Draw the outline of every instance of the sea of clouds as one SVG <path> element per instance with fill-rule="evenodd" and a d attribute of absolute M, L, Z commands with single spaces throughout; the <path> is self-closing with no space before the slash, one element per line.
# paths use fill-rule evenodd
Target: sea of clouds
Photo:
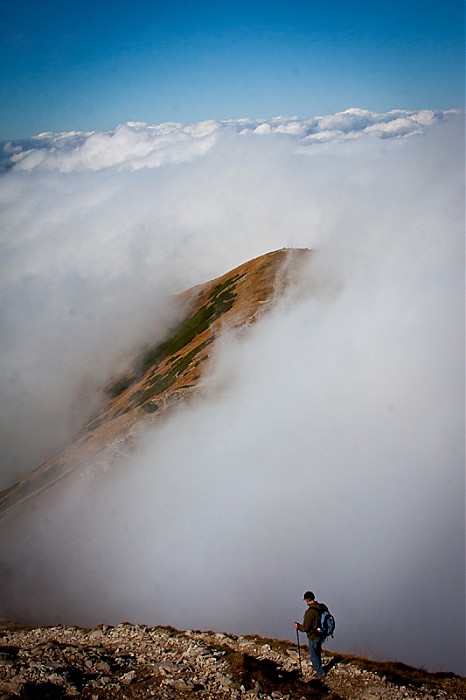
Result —
<path fill-rule="evenodd" d="M 244 337 L 225 333 L 205 378 L 202 397 L 141 436 L 133 454 L 112 467 L 96 463 L 65 480 L 1 525 L 0 573 L 3 592 L 0 616 L 39 623 L 137 622 L 294 637 L 293 620 L 302 616 L 302 592 L 310 587 L 333 609 L 338 625 L 334 648 L 398 659 L 436 669 L 464 671 L 464 467 L 463 274 L 464 234 L 463 115 L 453 111 L 391 112 L 384 115 L 353 109 L 326 117 L 152 125 L 130 123 L 108 133 L 47 134 L 3 146 L 5 169 L 0 179 L 2 216 L 0 289 L 3 488 L 9 485 L 63 445 L 98 406 L 97 391 L 136 346 L 162 338 L 178 319 L 169 295 L 217 276 L 251 258 L 281 247 L 312 248 L 311 261 L 283 301 Z"/>
<path fill-rule="evenodd" d="M 278 117 L 271 119 L 244 119 L 225 121 L 209 120 L 193 124 L 182 124 L 174 122 L 151 125 L 143 122 L 127 122 L 108 132 L 43 133 L 28 139 L 4 142 L 1 146 L 1 164 L 5 169 L 14 165 L 18 169 L 31 170 L 47 168 L 68 172 L 79 170 L 94 171 L 115 167 L 134 170 L 184 162 L 208 153 L 219 138 L 226 133 L 247 135 L 267 135 L 274 134 L 292 137 L 303 146 L 336 141 L 365 138 L 399 138 L 422 133 L 425 127 L 450 119 L 457 114 L 457 110 L 434 111 L 430 110 L 411 111 L 395 110 L 382 114 L 354 108 L 336 114 L 309 118 L 291 117 Z"/>

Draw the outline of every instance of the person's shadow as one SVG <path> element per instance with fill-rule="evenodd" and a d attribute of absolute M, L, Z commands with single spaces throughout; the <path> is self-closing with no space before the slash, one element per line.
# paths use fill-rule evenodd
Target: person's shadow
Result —
<path fill-rule="evenodd" d="M 326 674 L 338 663 L 338 661 L 336 657 L 333 657 L 328 663 L 323 666 L 323 670 L 324 670 Z"/>

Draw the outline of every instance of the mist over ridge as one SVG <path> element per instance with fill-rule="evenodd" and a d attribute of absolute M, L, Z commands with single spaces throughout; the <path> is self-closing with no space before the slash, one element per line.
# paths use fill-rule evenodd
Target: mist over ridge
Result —
<path fill-rule="evenodd" d="M 139 622 L 289 636 L 291 621 L 301 614 L 302 591 L 311 586 L 331 606 L 340 622 L 335 647 L 464 672 L 463 346 L 463 254 L 462 118 L 458 116 L 407 139 L 354 138 L 310 147 L 277 134 L 217 133 L 208 148 L 139 169 L 110 166 L 95 172 L 36 167 L 8 170 L 0 183 L 4 225 L 0 307 L 7 331 L 2 340 L 5 454 L 10 456 L 4 483 L 28 467 L 41 449 L 46 454 L 87 415 L 92 388 L 113 371 L 116 359 L 138 342 L 163 336 L 174 319 L 168 295 L 212 278 L 257 255 L 286 246 L 313 248 L 315 254 L 292 292 L 244 338 L 226 334 L 204 384 L 202 399 L 143 436 L 132 458 L 113 469 L 98 464 L 5 525 L 0 553 L 5 596 L 0 615 L 46 622 L 66 621 L 85 624 L 129 618 Z M 441 652 L 433 648 L 430 612 L 433 599 L 442 603 Z M 83 407 L 76 407 L 78 388 L 84 387 Z"/>

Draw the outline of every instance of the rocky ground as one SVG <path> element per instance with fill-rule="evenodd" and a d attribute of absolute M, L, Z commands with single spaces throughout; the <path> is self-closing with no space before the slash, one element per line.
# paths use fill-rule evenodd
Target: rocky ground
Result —
<path fill-rule="evenodd" d="M 400 699 L 429 700 L 451 698 L 457 700 L 466 697 L 466 679 L 449 674 L 433 674 L 396 663 L 381 663 L 325 651 L 324 660 L 328 673 L 324 680 L 316 679 L 307 660 L 307 648 L 301 647 L 302 675 L 297 646 L 289 642 L 249 636 L 237 636 L 212 632 L 182 631 L 164 627 L 149 627 L 123 623 L 115 627 L 101 625 L 93 630 L 62 626 L 45 628 L 30 628 L 7 624 L 0 625 L 0 700 L 19 698 L 86 698 L 90 700 L 117 698 L 158 698 L 172 700 L 189 696 L 224 700 L 249 698 L 253 700 L 314 698 L 351 700 Z"/>

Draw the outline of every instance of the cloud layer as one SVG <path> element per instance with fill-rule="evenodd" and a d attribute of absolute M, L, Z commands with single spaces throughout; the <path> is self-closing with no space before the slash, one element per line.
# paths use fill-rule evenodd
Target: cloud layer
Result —
<path fill-rule="evenodd" d="M 319 134 L 338 132 L 340 136 L 308 148 L 302 120 L 191 127 L 188 135 L 175 125 L 165 145 L 165 161 L 159 161 L 147 125 L 126 126 L 109 135 L 92 136 L 79 136 L 73 147 L 39 148 L 21 158 L 1 179 L 4 226 L 0 306 L 7 330 L 2 339 L 4 409 L 5 481 L 34 463 L 34 456 L 55 446 L 87 412 L 95 385 L 134 344 L 164 333 L 173 316 L 166 295 L 213 277 L 256 255 L 284 246 L 314 248 L 310 264 L 289 296 L 242 340 L 230 335 L 219 346 L 200 401 L 180 409 L 168 422 L 143 435 L 135 452 L 116 465 L 94 464 L 59 485 L 2 526 L 1 566 L 4 595 L 0 615 L 39 622 L 88 624 L 125 620 L 291 637 L 293 620 L 300 617 L 302 592 L 310 587 L 333 609 L 339 627 L 334 647 L 464 672 L 463 246 L 464 202 L 461 118 L 430 113 L 378 115 L 351 110 L 320 119 Z M 432 605 L 440 606 L 443 629 L 436 630 L 437 647 L 432 646 Z M 413 138 L 371 138 L 387 132 L 400 135 L 415 120 Z M 284 139 L 278 128 L 295 126 L 293 137 Z"/>
<path fill-rule="evenodd" d="M 207 153 L 223 133 L 238 133 L 245 136 L 278 134 L 291 137 L 304 146 L 322 143 L 368 137 L 387 138 L 398 138 L 420 133 L 427 127 L 450 119 L 459 112 L 453 110 L 439 111 L 425 110 L 416 111 L 394 110 L 385 114 L 381 114 L 362 109 L 352 108 L 334 115 L 320 116 L 305 119 L 296 117 L 277 117 L 273 119 L 246 119 L 226 121 L 206 121 L 194 124 L 167 123 L 154 125 L 138 122 L 131 122 L 118 126 L 114 131 L 102 132 L 43 133 L 26 140 L 3 143 L 2 163 L 4 168 L 14 166 L 24 170 L 50 169 L 68 172 L 79 170 L 86 171 L 96 171 L 111 167 L 130 169 L 151 168 L 188 161 Z"/>

